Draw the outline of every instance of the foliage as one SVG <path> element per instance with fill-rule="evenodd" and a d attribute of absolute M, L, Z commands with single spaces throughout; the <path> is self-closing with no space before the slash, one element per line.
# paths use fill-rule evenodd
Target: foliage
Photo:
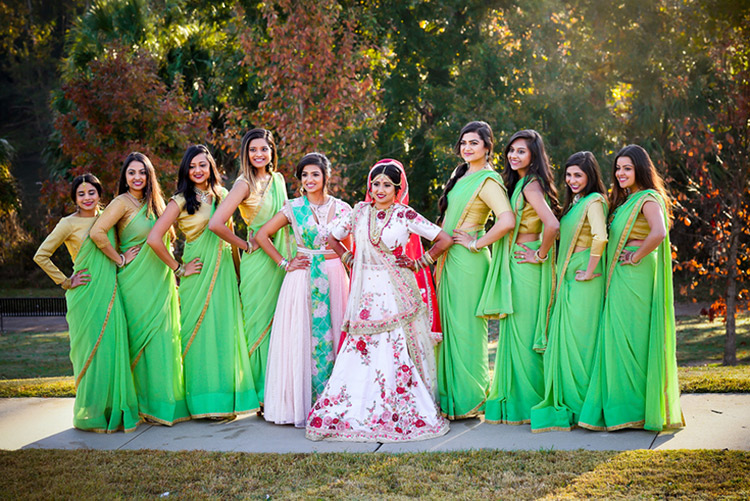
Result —
<path fill-rule="evenodd" d="M 12 174 L 10 168 L 15 151 L 9 142 L 5 138 L 0 138 L 0 265 L 5 265 L 9 260 L 19 249 L 29 242 L 30 237 L 21 224 L 17 213 L 21 207 L 20 195 L 17 180 Z"/>

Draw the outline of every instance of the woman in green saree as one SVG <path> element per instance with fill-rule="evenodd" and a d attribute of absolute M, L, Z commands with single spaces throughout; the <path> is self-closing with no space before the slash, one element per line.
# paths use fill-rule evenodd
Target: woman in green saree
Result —
<path fill-rule="evenodd" d="M 590 384 L 577 425 L 594 430 L 615 430 L 625 428 L 642 428 L 654 431 L 685 426 L 679 400 L 675 345 L 675 327 L 670 242 L 668 232 L 670 212 L 669 201 L 663 182 L 646 151 L 638 145 L 629 145 L 619 151 L 614 162 L 614 180 L 610 199 L 612 212 L 606 263 L 607 267 L 603 313 L 600 323 L 599 340 Z"/>
<path fill-rule="evenodd" d="M 497 301 L 500 289 L 508 282 L 508 259 L 499 243 L 513 227 L 514 219 L 503 182 L 491 164 L 494 140 L 490 126 L 486 122 L 474 121 L 463 127 L 453 151 L 465 161 L 452 174 L 438 203 L 442 221 L 442 229 L 454 238 L 454 244 L 436 263 L 436 275 L 440 321 L 443 331 L 443 340 L 438 349 L 437 372 L 440 408 L 444 416 L 450 419 L 474 418 L 482 410 L 487 394 L 489 379 L 487 338 L 488 332 L 487 318 L 508 312 L 508 306 Z M 485 227 L 491 211 L 496 219 L 490 230 L 485 232 Z"/>
<path fill-rule="evenodd" d="M 255 233 L 282 208 L 287 198 L 286 185 L 282 174 L 275 170 L 277 163 L 276 146 L 271 132 L 265 129 L 251 129 L 242 138 L 240 155 L 241 173 L 230 191 L 217 208 L 209 223 L 209 229 L 225 241 L 245 251 L 240 264 L 240 292 L 250 365 L 259 403 L 262 409 L 264 400 L 265 378 L 271 327 L 281 286 L 286 273 L 263 251 L 257 251 L 259 247 L 254 237 Z M 294 255 L 287 228 L 282 228 L 273 236 L 273 246 L 287 259 Z M 242 217 L 248 228 L 247 240 L 236 235 L 226 224 L 238 208 Z"/>
<path fill-rule="evenodd" d="M 181 279 L 179 289 L 181 320 L 182 357 L 184 368 L 187 406 L 192 418 L 232 418 L 239 414 L 255 411 L 259 406 L 250 368 L 231 247 L 207 228 L 211 215 L 227 192 L 222 186 L 214 159 L 205 145 L 189 146 L 183 157 L 178 172 L 177 192 L 172 198 L 149 234 L 148 243 L 157 255 Z M 184 264 L 178 263 L 164 245 L 164 235 L 176 223 L 186 239 L 182 260 Z"/>
<path fill-rule="evenodd" d="M 554 265 L 555 261 L 555 241 L 559 227 L 557 216 L 559 209 L 551 169 L 541 136 L 535 130 L 522 130 L 512 136 L 505 150 L 506 161 L 503 176 L 511 196 L 510 204 L 516 217 L 516 223 L 511 238 L 507 241 L 508 251 L 514 253 L 510 263 L 510 302 L 513 311 L 499 320 L 499 335 L 494 376 L 485 411 L 486 422 L 513 424 L 529 423 L 531 408 L 542 400 L 544 388 L 542 354 L 546 347 L 546 336 L 555 285 Z"/>
<path fill-rule="evenodd" d="M 597 161 L 590 151 L 574 153 L 565 164 L 566 197 L 560 224 L 560 243 L 557 267 L 558 284 L 550 322 L 547 348 L 544 354 L 544 400 L 531 409 L 531 432 L 569 430 L 576 425 L 590 380 L 604 295 L 603 263 L 601 258 L 607 242 L 605 190 Z"/>
<path fill-rule="evenodd" d="M 128 155 L 123 164 L 119 181 L 118 196 L 109 204 L 91 230 L 91 238 L 105 255 L 119 266 L 117 281 L 120 289 L 127 322 L 131 364 L 139 405 L 139 413 L 147 422 L 170 425 L 189 418 L 185 398 L 182 366 L 178 301 L 175 279 L 171 271 L 148 246 L 143 246 L 158 216 L 163 212 L 164 203 L 153 166 L 148 158 L 141 153 L 134 152 Z M 115 226 L 120 250 L 135 249 L 137 256 L 127 264 L 107 237 L 107 233 Z"/>
<path fill-rule="evenodd" d="M 76 212 L 60 220 L 36 252 L 34 260 L 54 281 L 64 289 L 68 310 L 66 317 L 69 326 L 70 356 L 74 370 L 76 393 L 73 422 L 76 429 L 110 433 L 118 430 L 133 431 L 139 423 L 138 404 L 129 363 L 127 327 L 117 287 L 115 265 L 94 244 L 88 236 L 90 228 L 97 218 L 102 186 L 98 179 L 90 173 L 75 177 L 72 184 L 71 197 L 77 207 Z M 62 243 L 66 246 L 74 263 L 74 273 L 68 279 L 54 264 L 50 258 Z M 129 262 L 135 257 L 135 252 L 125 252 L 124 259 Z"/>

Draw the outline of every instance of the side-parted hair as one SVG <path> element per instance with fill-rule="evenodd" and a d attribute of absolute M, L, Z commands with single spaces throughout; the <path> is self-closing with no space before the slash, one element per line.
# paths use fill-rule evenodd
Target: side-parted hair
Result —
<path fill-rule="evenodd" d="M 539 181 L 543 191 L 548 198 L 550 207 L 556 217 L 560 217 L 560 210 L 557 191 L 555 186 L 551 168 L 542 137 L 537 131 L 529 129 L 516 132 L 510 139 L 504 151 L 504 167 L 502 174 L 509 196 L 517 189 L 523 190 L 528 183 L 535 179 Z M 524 140 L 531 155 L 531 160 L 527 173 L 519 187 L 517 185 L 521 179 L 517 171 L 511 169 L 508 155 L 511 145 L 518 139 Z"/>
<path fill-rule="evenodd" d="M 587 184 L 579 194 L 583 197 L 595 192 L 606 196 L 606 189 L 603 183 L 599 165 L 593 153 L 586 151 L 580 151 L 570 156 L 566 162 L 565 167 L 565 171 L 572 166 L 578 166 L 587 177 Z M 572 201 L 574 196 L 569 186 L 565 182 L 565 198 L 562 213 L 563 215 L 567 213 L 571 207 Z"/>
<path fill-rule="evenodd" d="M 645 149 L 638 145 L 632 144 L 624 147 L 618 152 L 613 162 L 612 178 L 613 180 L 612 190 L 610 194 L 610 214 L 613 214 L 616 209 L 626 201 L 629 193 L 620 187 L 615 176 L 617 165 L 617 160 L 621 157 L 629 157 L 633 163 L 635 174 L 635 182 L 639 189 L 652 189 L 658 192 L 664 200 L 668 215 L 671 220 L 671 200 L 666 190 L 664 181 L 657 171 Z"/>
<path fill-rule="evenodd" d="M 125 193 L 129 189 L 126 178 L 126 172 L 130 164 L 135 161 L 141 162 L 146 167 L 146 185 L 143 191 L 144 197 L 144 202 L 147 206 L 147 213 L 149 216 L 154 215 L 158 218 L 164 212 L 165 204 L 161 189 L 153 166 L 149 158 L 145 155 L 139 152 L 131 152 L 125 159 L 122 166 L 119 181 L 117 195 Z"/>
<path fill-rule="evenodd" d="M 305 155 L 298 163 L 295 169 L 295 177 L 301 181 L 303 171 L 306 166 L 311 165 L 315 165 L 319 167 L 323 176 L 323 187 L 324 191 L 327 190 L 327 184 L 331 174 L 331 164 L 328 158 L 323 153 L 313 152 Z M 300 186 L 300 192 L 305 193 L 304 186 Z"/>
<path fill-rule="evenodd" d="M 369 174 L 369 178 L 374 181 L 379 175 L 384 174 L 389 178 L 395 187 L 401 187 L 401 171 L 395 164 L 391 163 L 382 163 L 384 164 L 379 164 L 374 167 Z"/>
<path fill-rule="evenodd" d="M 195 185 L 189 176 L 190 164 L 194 158 L 200 154 L 204 154 L 209 165 L 208 191 L 212 193 L 214 197 L 215 204 L 218 205 L 221 200 L 219 189 L 222 185 L 220 176 L 217 169 L 215 160 L 206 146 L 201 144 L 190 146 L 186 151 L 181 161 L 178 172 L 177 190 L 175 194 L 182 194 L 186 201 L 185 207 L 189 215 L 194 214 L 200 207 L 201 203 L 196 196 Z"/>
<path fill-rule="evenodd" d="M 101 198 L 103 191 L 102 185 L 100 181 L 95 175 L 87 173 L 75 177 L 71 184 L 71 191 L 70 195 L 73 202 L 75 204 L 77 200 L 77 189 L 81 184 L 86 183 L 93 185 Z"/>
<path fill-rule="evenodd" d="M 255 171 L 250 161 L 248 149 L 250 142 L 255 139 L 262 139 L 266 141 L 271 151 L 271 161 L 266 167 L 266 172 L 271 173 L 276 169 L 278 160 L 277 155 L 277 151 L 273 135 L 269 130 L 261 128 L 255 128 L 247 132 L 243 137 L 241 142 L 240 161 L 241 173 L 245 178 L 249 185 L 251 193 L 257 191 L 257 181 Z"/>
<path fill-rule="evenodd" d="M 494 137 L 491 126 L 487 122 L 481 121 L 472 121 L 467 124 L 461 129 L 458 140 L 455 144 L 453 148 L 454 153 L 460 157 L 461 153 L 461 142 L 465 134 L 473 132 L 479 135 L 488 151 L 487 156 L 488 162 L 492 159 L 494 147 Z M 454 170 L 450 178 L 444 187 L 444 191 L 438 201 L 439 216 L 438 221 L 442 220 L 447 209 L 448 205 L 448 194 L 453 188 L 458 180 L 465 175 L 468 170 L 469 166 L 465 161 Z"/>

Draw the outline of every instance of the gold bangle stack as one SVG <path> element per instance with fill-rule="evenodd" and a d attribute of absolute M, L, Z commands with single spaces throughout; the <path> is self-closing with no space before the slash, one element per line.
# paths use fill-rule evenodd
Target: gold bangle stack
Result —
<path fill-rule="evenodd" d="M 350 268 L 351 268 L 354 258 L 353 253 L 348 250 L 341 256 L 341 260 L 344 265 Z"/>
<path fill-rule="evenodd" d="M 174 273 L 177 278 L 181 278 L 184 277 L 185 272 L 185 268 L 184 264 L 180 264 L 176 270 L 174 270 Z"/>
<path fill-rule="evenodd" d="M 421 270 L 419 269 L 427 268 L 435 262 L 431 255 L 426 251 L 422 256 L 415 261 L 415 266 L 416 270 Z"/>
<path fill-rule="evenodd" d="M 478 239 L 474 239 L 473 241 L 469 243 L 469 249 L 472 253 L 476 253 L 480 252 L 480 248 L 479 250 L 477 246 L 478 243 Z"/>
<path fill-rule="evenodd" d="M 540 256 L 539 251 L 538 249 L 534 251 L 534 256 L 538 263 L 543 263 L 547 261 L 548 258 L 549 260 L 549 253 L 543 258 Z"/>

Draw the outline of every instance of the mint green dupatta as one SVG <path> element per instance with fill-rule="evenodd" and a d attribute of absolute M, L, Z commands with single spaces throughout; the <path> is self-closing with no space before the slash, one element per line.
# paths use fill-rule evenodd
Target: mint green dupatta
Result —
<path fill-rule="evenodd" d="M 620 265 L 619 257 L 623 250 L 636 250 L 638 247 L 625 247 L 632 229 L 644 203 L 651 201 L 659 204 L 667 229 L 669 225 L 665 202 L 655 190 L 643 190 L 633 194 L 615 211 L 611 224 L 607 260 L 606 294 L 594 368 L 591 381 L 581 413 L 579 426 L 596 430 L 614 430 L 624 428 L 643 428 L 654 431 L 684 426 L 679 399 L 679 387 L 677 377 L 675 329 L 670 240 L 668 235 L 657 248 L 635 265 Z"/>
<path fill-rule="evenodd" d="M 444 339 L 438 346 L 437 370 L 439 401 L 443 415 L 451 419 L 471 417 L 480 412 L 486 399 L 489 380 L 487 337 L 488 333 L 487 318 L 506 311 L 511 307 L 500 291 L 508 285 L 507 257 L 500 243 L 493 244 L 493 255 L 486 247 L 478 253 L 473 253 L 461 245 L 454 245 L 440 257 L 436 266 L 436 277 L 440 318 Z M 485 182 L 497 182 L 502 188 L 503 182 L 495 170 L 483 170 L 461 177 L 448 194 L 448 207 L 443 224 L 443 230 L 450 234 L 463 223 L 470 203 L 477 197 Z M 485 234 L 484 227 L 471 229 L 470 234 L 477 238 Z"/>
<path fill-rule="evenodd" d="M 544 386 L 542 353 L 546 348 L 548 327 L 555 287 L 555 253 L 554 246 L 550 249 L 547 260 L 540 264 L 524 263 L 519 265 L 513 253 L 525 250 L 515 242 L 518 236 L 525 200 L 522 193 L 526 184 L 522 179 L 517 185 L 511 197 L 510 203 L 516 217 L 516 222 L 511 239 L 505 240 L 510 258 L 510 299 L 505 298 L 513 307 L 512 312 L 499 320 L 499 335 L 494 375 L 485 410 L 486 422 L 516 424 L 529 423 L 531 408 L 542 400 Z M 541 246 L 541 239 L 523 244 L 534 251 Z"/>
<path fill-rule="evenodd" d="M 247 352 L 247 345 L 243 327 L 241 306 L 230 246 L 207 228 L 208 222 L 206 218 L 206 226 L 198 238 L 186 243 L 182 259 L 186 263 L 198 257 L 203 264 L 202 272 L 181 278 L 179 290 L 181 321 L 182 354 L 184 369 L 187 406 L 193 418 L 228 417 L 256 410 L 259 406 Z M 210 214 L 217 208 L 214 203 Z"/>
<path fill-rule="evenodd" d="M 604 295 L 604 255 L 593 272 L 602 275 L 587 281 L 576 281 L 576 270 L 586 270 L 592 249 L 574 252 L 581 230 L 586 222 L 589 209 L 594 203 L 602 203 L 606 217 L 606 201 L 600 193 L 592 193 L 576 203 L 560 221 L 560 259 L 557 266 L 558 286 L 550 322 L 548 343 L 544 356 L 544 400 L 531 410 L 531 432 L 559 430 L 569 430 L 577 423 L 589 383 L 592 369 Z"/>
<path fill-rule="evenodd" d="M 312 386 L 312 397 L 314 401 L 323 391 L 333 369 L 334 362 L 332 354 L 333 350 L 333 337 L 330 312 L 329 281 L 325 266 L 325 254 L 321 253 L 310 254 L 310 275 L 312 347 L 312 360 L 317 370 L 312 372 L 311 380 Z M 315 250 L 315 240 L 319 233 L 318 222 L 313 214 L 307 197 L 302 197 L 304 202 L 300 205 L 291 205 L 296 232 L 307 249 Z"/>
<path fill-rule="evenodd" d="M 262 406 L 264 399 L 265 376 L 271 327 L 281 286 L 286 274 L 263 250 L 259 249 L 250 254 L 244 253 L 240 266 L 240 293 L 242 303 L 245 333 L 253 379 L 257 394 L 257 398 Z M 281 210 L 287 198 L 286 187 L 283 177 L 276 171 L 261 201 L 259 211 L 247 228 L 255 233 L 273 216 Z M 272 237 L 273 244 L 284 257 L 291 258 L 294 244 L 289 237 L 288 230 L 285 226 Z"/>
<path fill-rule="evenodd" d="M 131 431 L 139 424 L 138 404 L 130 366 L 126 322 L 117 285 L 115 264 L 103 254 L 90 238 L 86 238 L 75 260 L 74 272 L 86 269 L 91 278 L 90 283 L 68 290 L 65 295 L 68 309 L 66 317 L 69 326 L 70 342 L 70 357 L 74 370 L 76 392 L 73 423 L 75 427 L 82 430 L 111 433 L 118 430 Z M 110 242 L 114 245 L 115 230 L 111 228 L 108 234 Z"/>
<path fill-rule="evenodd" d="M 155 216 L 147 216 L 145 204 L 120 233 L 120 247 L 123 252 L 136 245 L 142 246 L 135 259 L 118 271 L 118 282 L 122 295 L 123 304 L 128 325 L 131 365 L 138 397 L 140 414 L 147 419 L 168 425 L 190 418 L 186 405 L 182 364 L 178 299 L 174 275 L 167 265 L 158 258 L 146 241 L 148 235 L 156 220 Z"/>

